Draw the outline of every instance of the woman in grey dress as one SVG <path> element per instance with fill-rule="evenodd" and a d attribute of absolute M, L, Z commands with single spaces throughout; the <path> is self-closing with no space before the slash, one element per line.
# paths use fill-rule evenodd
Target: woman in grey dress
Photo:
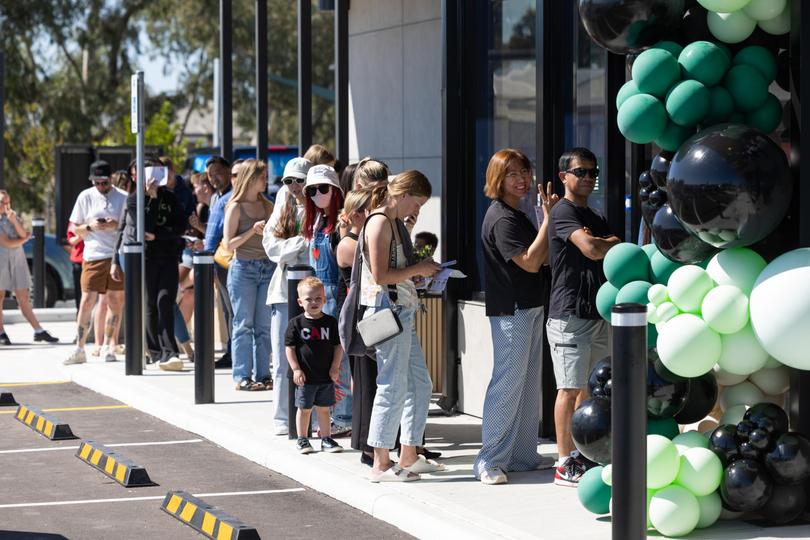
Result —
<path fill-rule="evenodd" d="M 58 338 L 53 337 L 41 327 L 31 307 L 29 292 L 30 275 L 25 254 L 22 246 L 31 236 L 23 227 L 21 220 L 11 206 L 11 200 L 7 191 L 0 189 L 0 307 L 7 291 L 12 291 L 24 316 L 34 329 L 34 341 L 57 342 Z M 2 313 L 0 308 L 0 345 L 11 345 L 10 340 L 4 329 Z"/>

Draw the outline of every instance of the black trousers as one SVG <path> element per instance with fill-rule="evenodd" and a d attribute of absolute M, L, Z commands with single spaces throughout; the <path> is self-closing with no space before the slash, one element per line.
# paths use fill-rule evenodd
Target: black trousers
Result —
<path fill-rule="evenodd" d="M 77 311 L 79 310 L 82 294 L 81 289 L 81 282 L 82 264 L 73 262 L 72 265 L 72 272 L 74 291 L 74 295 L 75 303 Z"/>
<path fill-rule="evenodd" d="M 219 292 L 220 303 L 223 310 L 228 338 L 227 345 L 227 353 L 230 354 L 231 350 L 231 339 L 233 314 L 233 310 L 227 286 L 228 269 L 224 268 L 218 264 L 214 263 L 215 271 L 215 280 L 217 288 Z"/>
<path fill-rule="evenodd" d="M 146 335 L 147 347 L 150 357 L 155 361 L 162 361 L 175 356 L 180 356 L 174 333 L 174 309 L 178 288 L 179 276 L 177 258 L 168 258 L 147 258 L 145 262 L 145 272 L 144 279 L 146 287 Z"/>
<path fill-rule="evenodd" d="M 378 372 L 376 361 L 368 356 L 351 356 L 353 387 L 351 448 L 371 453 L 374 449 L 367 445 L 367 441 L 372 410 L 377 388 L 376 380 Z M 399 438 L 397 436 L 397 445 Z"/>

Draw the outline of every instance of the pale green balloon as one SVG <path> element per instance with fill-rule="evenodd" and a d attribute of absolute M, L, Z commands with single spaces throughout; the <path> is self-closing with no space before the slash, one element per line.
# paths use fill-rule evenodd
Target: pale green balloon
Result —
<path fill-rule="evenodd" d="M 722 13 L 733 12 L 745 8 L 751 0 L 698 0 L 698 3 L 702 5 L 707 11 L 722 12 Z"/>
<path fill-rule="evenodd" d="M 666 322 L 676 316 L 680 314 L 680 312 L 676 306 L 671 302 L 665 302 L 657 307 L 656 312 L 656 316 L 659 322 Z"/>
<path fill-rule="evenodd" d="M 682 377 L 698 377 L 710 371 L 718 361 L 722 352 L 721 336 L 714 331 L 700 318 L 691 314 L 681 314 L 667 321 L 658 337 L 657 344 L 658 353 L 665 366 L 672 372 Z"/>
<path fill-rule="evenodd" d="M 701 529 L 709 527 L 715 523 L 719 519 L 722 509 L 722 501 L 719 492 L 714 492 L 705 496 L 697 497 L 699 508 L 699 519 L 696 528 Z"/>
<path fill-rule="evenodd" d="M 679 471 L 674 483 L 687 489 L 696 496 L 704 496 L 717 490 L 721 482 L 723 471 L 723 466 L 720 460 L 714 452 L 707 448 L 692 448 L 681 454 Z"/>
<path fill-rule="evenodd" d="M 748 16 L 755 20 L 760 21 L 772 19 L 778 16 L 784 10 L 788 0 L 751 0 L 743 9 Z"/>
<path fill-rule="evenodd" d="M 652 525 L 660 534 L 670 537 L 678 537 L 687 535 L 695 529 L 699 521 L 700 511 L 696 497 L 686 489 L 680 486 L 675 485 L 659 490 L 651 499 L 649 512 Z"/>
<path fill-rule="evenodd" d="M 656 324 L 660 322 L 657 316 L 657 306 L 651 302 L 647 304 L 647 322 L 650 324 Z"/>
<path fill-rule="evenodd" d="M 717 383 L 722 386 L 733 386 L 747 380 L 747 375 L 742 375 L 734 374 L 722 369 L 719 365 L 715 365 L 713 369 Z"/>
<path fill-rule="evenodd" d="M 672 439 L 672 441 L 681 455 L 691 448 L 708 448 L 709 444 L 709 439 L 698 431 L 687 431 L 682 433 L 681 433 Z"/>
<path fill-rule="evenodd" d="M 604 466 L 601 472 L 601 477 L 603 482 L 608 486 L 612 486 L 612 463 Z"/>
<path fill-rule="evenodd" d="M 706 268 L 707 272 L 713 281 L 719 285 L 735 285 L 747 295 L 750 295 L 757 278 L 767 265 L 766 261 L 756 252 L 748 248 L 740 247 L 723 250 L 711 258 Z"/>
<path fill-rule="evenodd" d="M 739 375 L 749 375 L 763 368 L 767 361 L 768 354 L 759 343 L 750 324 L 746 324 L 741 331 L 731 334 L 721 334 L 722 350 L 718 363 L 723 370 Z"/>
<path fill-rule="evenodd" d="M 721 13 L 710 11 L 707 15 L 707 24 L 712 35 L 721 42 L 733 44 L 740 43 L 749 37 L 753 32 L 758 23 L 742 11 L 737 11 L 729 13 Z"/>
<path fill-rule="evenodd" d="M 709 291 L 702 301 L 701 312 L 703 318 L 714 331 L 723 334 L 731 334 L 741 331 L 749 321 L 748 306 L 748 297 L 738 288 L 731 285 L 720 285 Z"/>
<path fill-rule="evenodd" d="M 714 283 L 706 270 L 695 265 L 685 265 L 675 270 L 670 277 L 667 286 L 669 296 L 672 301 L 678 308 L 681 312 L 698 313 L 700 310 L 702 301 L 705 295 L 714 287 Z"/>
<path fill-rule="evenodd" d="M 788 2 L 787 4 L 780 14 L 768 20 L 762 20 L 758 22 L 759 27 L 764 31 L 773 35 L 782 35 L 790 32 L 791 27 L 790 12 L 790 6 Z"/>
<path fill-rule="evenodd" d="M 719 423 L 721 425 L 731 424 L 736 425 L 744 419 L 744 413 L 748 410 L 749 406 L 745 405 L 736 405 L 726 410 L 721 417 Z"/>
<path fill-rule="evenodd" d="M 680 465 L 680 457 L 676 447 L 670 440 L 661 435 L 647 435 L 647 485 L 648 489 L 659 489 L 672 483 L 677 476 Z"/>
<path fill-rule="evenodd" d="M 750 375 L 749 380 L 767 395 L 778 395 L 782 394 L 788 390 L 790 385 L 790 370 L 785 365 L 772 368 L 764 368 Z"/>
<path fill-rule="evenodd" d="M 727 410 L 734 406 L 743 405 L 752 406 L 764 400 L 764 393 L 752 383 L 748 381 L 744 381 L 736 385 L 724 388 L 721 392 L 719 398 L 719 402 L 722 410 Z"/>
<path fill-rule="evenodd" d="M 772 369 L 774 368 L 784 366 L 780 362 L 771 356 L 769 356 L 769 358 L 764 367 L 766 369 Z"/>
<path fill-rule="evenodd" d="M 665 285 L 661 284 L 654 284 L 648 289 L 647 294 L 649 302 L 653 303 L 656 307 L 667 301 L 669 298 L 667 289 Z"/>

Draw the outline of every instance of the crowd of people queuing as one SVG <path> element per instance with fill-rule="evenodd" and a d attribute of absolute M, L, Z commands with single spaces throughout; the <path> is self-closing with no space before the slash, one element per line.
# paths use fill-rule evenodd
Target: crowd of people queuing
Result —
<path fill-rule="evenodd" d="M 147 361 L 169 371 L 184 369 L 181 354 L 194 361 L 187 325 L 194 310 L 192 252 L 203 250 L 214 253 L 216 290 L 228 332 L 227 349 L 215 365 L 230 369 L 237 391 L 273 391 L 273 432 L 288 435 L 288 373 L 295 385 L 297 450 L 305 454 L 315 451 L 306 436 L 310 426 L 319 435 L 321 452 L 339 452 L 343 448 L 332 438 L 351 434 L 351 447 L 358 450 L 373 482 L 407 482 L 444 469 L 439 453 L 423 447 L 432 383 L 413 323 L 421 300 L 415 284 L 442 268 L 432 258 L 438 238 L 428 231 L 411 236 L 421 208 L 431 196 L 431 183 L 419 170 L 392 173 L 384 162 L 370 157 L 343 167 L 325 147 L 314 144 L 304 155 L 287 161 L 274 203 L 268 195 L 268 166 L 254 158 L 230 163 L 218 155 L 207 160 L 205 171 L 183 179 L 166 156 L 146 163 L 168 168 L 169 180 L 161 185 L 152 179 L 145 181 L 145 275 Z M 521 151 L 507 148 L 493 154 L 486 172 L 485 195 L 493 200 L 484 217 L 481 234 L 484 268 L 486 314 L 490 322 L 494 354 L 493 370 L 484 401 L 481 447 L 472 472 L 483 484 L 506 484 L 508 472 L 555 468 L 555 483 L 572 487 L 592 464 L 575 450 L 569 429 L 574 409 L 586 396 L 589 367 L 608 354 L 608 327 L 595 310 L 595 294 L 604 280 L 601 260 L 619 239 L 609 232 L 605 218 L 587 204 L 599 173 L 593 152 L 576 147 L 559 158 L 559 179 L 566 190 L 562 198 L 554 193 L 551 181 L 534 192 L 531 162 Z M 93 309 L 96 347 L 91 353 L 113 363 L 120 352 L 117 341 L 123 306 L 124 245 L 137 242 L 135 164 L 114 174 L 106 162 L 96 161 L 90 167 L 90 187 L 79 194 L 67 229 L 77 293 L 77 345 L 64 364 L 83 364 Z M 39 325 L 28 302 L 28 272 L 21 246 L 28 237 L 5 192 L 0 190 L 0 290 L 13 290 L 39 341 L 57 341 Z M 555 462 L 537 453 L 542 339 L 548 339 L 558 389 L 554 411 L 559 459 Z M 366 346 L 356 324 L 388 310 L 395 314 L 401 331 L 382 341 Z M 298 284 L 298 302 L 304 313 L 290 319 L 286 270 L 301 263 L 313 267 L 315 275 Z M 538 197 L 535 221 L 523 210 L 525 200 Z M 0 343 L 9 343 L 0 318 Z M 399 452 L 398 463 L 391 459 L 394 448 Z"/>

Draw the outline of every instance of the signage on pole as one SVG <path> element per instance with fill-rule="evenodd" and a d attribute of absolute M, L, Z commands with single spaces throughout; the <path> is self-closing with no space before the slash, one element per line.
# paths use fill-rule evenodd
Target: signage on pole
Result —
<path fill-rule="evenodd" d="M 139 107 L 138 85 L 139 77 L 137 73 L 131 76 L 131 110 L 130 114 L 131 120 L 131 133 L 138 133 L 139 129 L 139 113 L 138 115 Z"/>

